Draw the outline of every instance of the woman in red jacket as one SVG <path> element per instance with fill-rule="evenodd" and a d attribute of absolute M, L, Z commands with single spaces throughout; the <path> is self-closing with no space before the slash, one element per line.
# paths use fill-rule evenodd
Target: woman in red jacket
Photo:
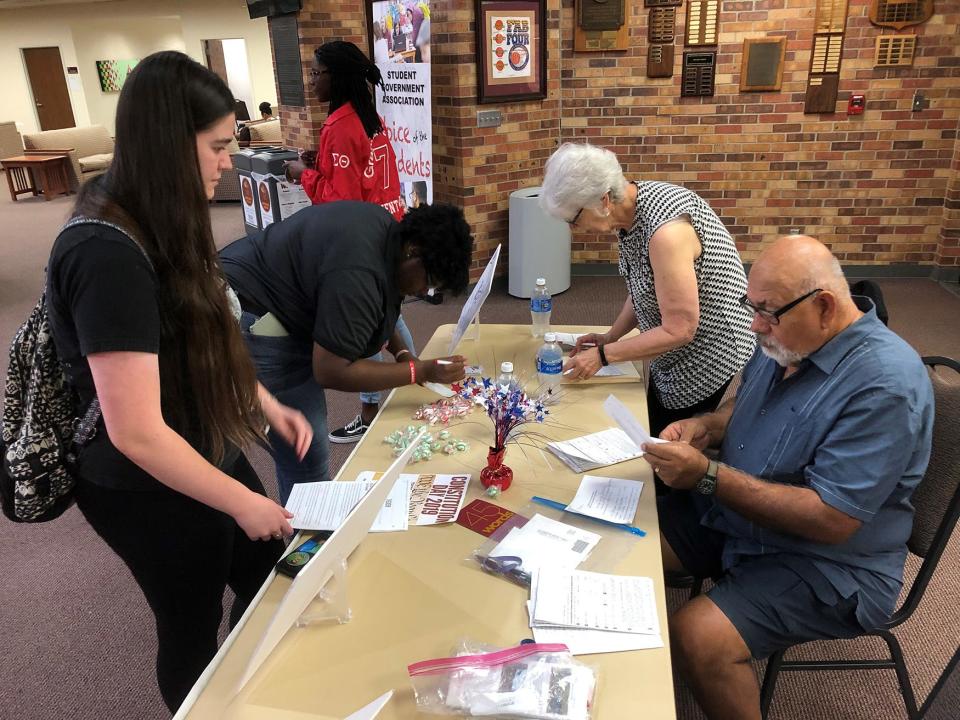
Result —
<path fill-rule="evenodd" d="M 316 48 L 310 71 L 310 85 L 318 100 L 329 103 L 327 117 L 320 134 L 319 150 L 310 167 L 301 162 L 289 163 L 287 170 L 288 179 L 301 183 L 314 204 L 343 200 L 358 200 L 381 205 L 399 221 L 407 211 L 402 197 L 395 153 L 387 137 L 382 120 L 377 113 L 370 86 L 384 86 L 380 70 L 355 44 L 343 41 L 333 41 Z M 361 393 L 361 410 L 351 421 L 329 433 L 328 438 L 333 443 L 353 443 L 360 440 L 379 410 L 380 393 Z M 413 339 L 401 315 L 396 326 L 408 348 L 414 349 Z M 412 356 L 404 355 L 397 359 L 409 360 Z M 382 352 L 373 358 L 382 361 Z"/>
<path fill-rule="evenodd" d="M 400 220 L 404 213 L 395 153 L 387 137 L 373 100 L 370 85 L 384 86 L 380 71 L 353 43 L 335 40 L 316 49 L 310 72 L 310 85 L 319 101 L 329 103 L 328 116 L 321 130 L 319 148 L 312 168 L 299 161 L 290 164 L 287 170 L 288 178 L 301 183 L 314 204 L 342 200 L 359 200 L 379 204 Z"/>

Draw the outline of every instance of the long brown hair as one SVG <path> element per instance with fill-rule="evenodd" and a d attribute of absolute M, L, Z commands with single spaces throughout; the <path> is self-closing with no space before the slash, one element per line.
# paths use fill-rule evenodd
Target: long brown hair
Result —
<path fill-rule="evenodd" d="M 157 273 L 161 331 L 159 359 L 162 408 L 165 421 L 178 432 L 200 438 L 202 453 L 213 462 L 220 462 L 229 443 L 240 446 L 263 436 L 264 423 L 257 396 L 255 371 L 226 298 L 224 280 L 212 234 L 208 202 L 200 174 L 196 145 L 196 135 L 234 111 L 234 98 L 221 78 L 180 52 L 158 52 L 141 61 L 126 80 L 117 106 L 115 154 L 107 174 L 82 186 L 73 214 L 108 219 L 127 229 L 143 245 Z"/>

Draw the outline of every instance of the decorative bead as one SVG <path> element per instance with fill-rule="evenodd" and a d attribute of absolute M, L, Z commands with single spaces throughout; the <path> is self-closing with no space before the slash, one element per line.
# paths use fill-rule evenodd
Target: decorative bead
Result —
<path fill-rule="evenodd" d="M 500 494 L 500 488 L 496 485 L 491 485 L 486 489 L 485 494 L 492 498 L 497 498 Z"/>

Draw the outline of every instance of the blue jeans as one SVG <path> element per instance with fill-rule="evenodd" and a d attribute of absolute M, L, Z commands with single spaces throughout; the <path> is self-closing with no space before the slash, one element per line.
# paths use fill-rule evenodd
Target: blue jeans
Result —
<path fill-rule="evenodd" d="M 305 343 L 289 337 L 269 337 L 251 334 L 248 329 L 259 318 L 245 311 L 241 318 L 241 330 L 256 368 L 259 381 L 282 403 L 303 413 L 313 429 L 313 440 L 303 460 L 298 460 L 293 448 L 271 430 L 268 435 L 275 463 L 281 503 L 285 503 L 295 483 L 329 480 L 326 406 L 324 390 L 313 378 L 312 365 L 313 342 Z"/>
<path fill-rule="evenodd" d="M 402 339 L 412 353 L 416 354 L 413 338 L 401 314 L 398 318 L 396 325 L 396 329 L 400 334 Z M 363 403 L 374 404 L 379 404 L 382 394 L 379 390 L 374 392 L 364 392 L 360 393 L 360 398 Z M 383 353 L 381 352 L 367 359 L 383 361 Z"/>

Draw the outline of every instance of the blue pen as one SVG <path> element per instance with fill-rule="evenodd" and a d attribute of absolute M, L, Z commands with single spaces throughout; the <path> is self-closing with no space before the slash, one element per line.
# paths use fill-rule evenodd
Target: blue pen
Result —
<path fill-rule="evenodd" d="M 536 503 L 583 517 L 598 523 L 607 525 L 624 530 L 638 536 L 642 537 L 646 536 L 646 532 L 629 524 L 617 523 L 577 512 L 568 509 L 568 506 L 560 502 L 537 496 L 533 496 L 531 500 Z"/>

